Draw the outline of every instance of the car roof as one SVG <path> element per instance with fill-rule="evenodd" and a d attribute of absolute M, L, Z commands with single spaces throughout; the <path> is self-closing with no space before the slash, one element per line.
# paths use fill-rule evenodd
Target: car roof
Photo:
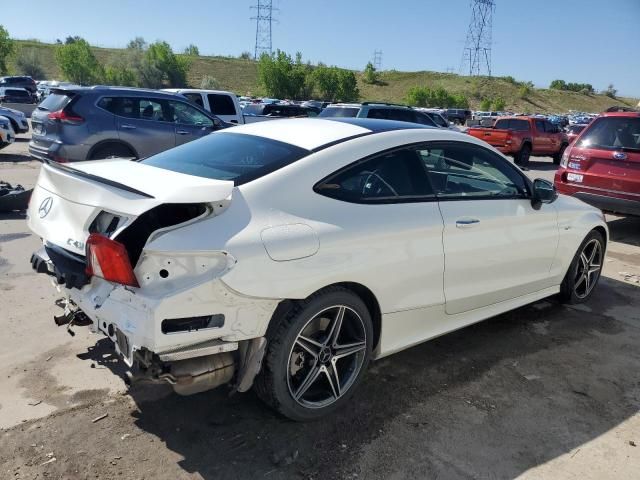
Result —
<path fill-rule="evenodd" d="M 99 85 L 90 87 L 80 86 L 64 86 L 52 87 L 51 91 L 56 92 L 56 91 L 80 93 L 90 93 L 92 92 L 100 94 L 124 94 L 134 96 L 147 96 L 152 95 L 158 97 L 174 98 L 179 97 L 184 100 L 184 97 L 175 93 L 151 89 L 131 87 L 119 87 Z"/>
<path fill-rule="evenodd" d="M 625 111 L 627 112 L 604 112 L 599 115 L 602 117 L 640 117 L 640 112 L 634 111 L 636 112 Z"/>
<path fill-rule="evenodd" d="M 286 119 L 252 123 L 234 127 L 224 132 L 253 135 L 263 137 L 293 145 L 308 150 L 317 150 L 332 144 L 339 143 L 357 137 L 372 134 L 397 130 L 419 129 L 436 130 L 440 129 L 412 123 L 388 120 L 360 118 L 329 118 L 318 118 Z"/>

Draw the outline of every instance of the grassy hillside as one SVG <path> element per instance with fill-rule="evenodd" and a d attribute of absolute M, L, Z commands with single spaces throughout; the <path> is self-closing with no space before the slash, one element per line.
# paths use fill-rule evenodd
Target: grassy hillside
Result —
<path fill-rule="evenodd" d="M 507 109 L 522 112 L 561 112 L 572 110 L 599 112 L 613 105 L 636 106 L 638 99 L 624 98 L 612 99 L 603 95 L 587 95 L 580 93 L 547 89 L 535 89 L 524 99 L 519 96 L 519 86 L 502 78 L 478 78 L 435 72 L 408 72 L 386 71 L 381 73 L 379 85 L 365 84 L 359 74 L 359 86 L 362 100 L 372 100 L 402 103 L 409 88 L 416 86 L 441 87 L 453 93 L 463 93 L 469 98 L 472 108 L 478 108 L 481 99 L 501 97 L 505 100 Z M 240 94 L 260 94 L 257 76 L 257 64 L 252 61 L 233 58 L 200 56 L 193 59 L 188 76 L 189 84 L 198 87 L 203 76 L 210 75 L 217 79 L 222 89 L 230 90 Z M 31 41 L 17 41 L 19 47 L 30 47 L 38 51 L 48 78 L 61 80 L 61 74 L 57 66 L 54 56 L 55 45 Z M 94 47 L 94 54 L 104 66 L 121 54 L 123 50 Z"/>

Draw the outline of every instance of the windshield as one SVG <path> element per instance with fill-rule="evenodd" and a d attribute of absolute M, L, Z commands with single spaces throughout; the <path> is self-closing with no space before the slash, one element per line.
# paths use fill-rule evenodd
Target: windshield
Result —
<path fill-rule="evenodd" d="M 359 109 L 358 107 L 329 107 L 331 108 L 326 108 L 317 116 L 322 117 L 329 117 L 350 118 L 354 118 L 358 115 Z"/>
<path fill-rule="evenodd" d="M 157 154 L 141 161 L 142 163 L 185 174 L 213 179 L 234 181 L 237 186 L 263 176 L 296 161 L 310 153 L 307 150 L 285 143 L 257 136 L 225 132 L 211 134 L 203 138 Z"/>
<path fill-rule="evenodd" d="M 609 150 L 628 149 L 636 151 L 640 151 L 640 117 L 602 117 L 595 120 L 590 127 L 581 138 L 578 146 L 586 148 L 597 148 Z"/>

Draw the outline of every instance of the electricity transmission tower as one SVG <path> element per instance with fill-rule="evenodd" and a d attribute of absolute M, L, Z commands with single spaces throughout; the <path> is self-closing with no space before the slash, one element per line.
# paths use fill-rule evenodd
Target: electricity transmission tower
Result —
<path fill-rule="evenodd" d="M 380 71 L 382 66 L 382 53 L 384 53 L 380 50 L 375 50 L 374 53 L 373 61 L 373 65 L 376 71 Z"/>
<path fill-rule="evenodd" d="M 249 7 L 256 10 L 256 16 L 250 19 L 256 21 L 256 34 L 254 54 L 254 59 L 258 59 L 263 53 L 272 54 L 272 24 L 277 21 L 273 17 L 273 12 L 279 9 L 272 7 L 272 0 L 257 0 L 257 5 Z"/>
<path fill-rule="evenodd" d="M 492 17 L 495 10 L 495 0 L 471 0 L 471 5 L 472 13 L 464 48 L 460 70 L 460 73 L 464 74 L 468 72 L 469 76 L 491 75 L 492 24 Z"/>

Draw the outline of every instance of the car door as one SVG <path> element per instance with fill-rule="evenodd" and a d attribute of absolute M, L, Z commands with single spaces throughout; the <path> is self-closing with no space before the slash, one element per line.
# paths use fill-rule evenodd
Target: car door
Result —
<path fill-rule="evenodd" d="M 534 122 L 536 131 L 533 136 L 533 153 L 540 154 L 549 153 L 550 149 L 549 139 L 545 129 L 545 121 L 542 119 L 536 119 Z"/>
<path fill-rule="evenodd" d="M 169 116 L 168 103 L 163 99 L 136 97 L 122 97 L 117 99 L 116 112 L 116 122 L 119 138 L 133 147 L 140 159 L 174 147 L 176 143 L 175 138 L 175 127 Z"/>
<path fill-rule="evenodd" d="M 176 145 L 180 145 L 203 137 L 212 132 L 214 128 L 214 122 L 202 112 L 185 102 L 170 100 L 168 102 L 173 118 L 175 130 Z"/>
<path fill-rule="evenodd" d="M 549 149 L 549 153 L 553 154 L 559 151 L 560 149 L 562 139 L 559 134 L 559 128 L 555 125 L 548 121 L 544 122 L 545 127 L 545 131 L 547 136 Z"/>
<path fill-rule="evenodd" d="M 534 208 L 530 199 L 530 184 L 522 173 L 501 156 L 479 145 L 465 142 L 434 142 L 424 147 L 420 152 L 437 196 L 444 223 L 443 241 L 445 256 L 444 288 L 447 314 L 456 314 L 484 307 L 538 291 L 554 285 L 549 272 L 556 254 L 559 235 L 555 205 L 547 204 Z"/>

